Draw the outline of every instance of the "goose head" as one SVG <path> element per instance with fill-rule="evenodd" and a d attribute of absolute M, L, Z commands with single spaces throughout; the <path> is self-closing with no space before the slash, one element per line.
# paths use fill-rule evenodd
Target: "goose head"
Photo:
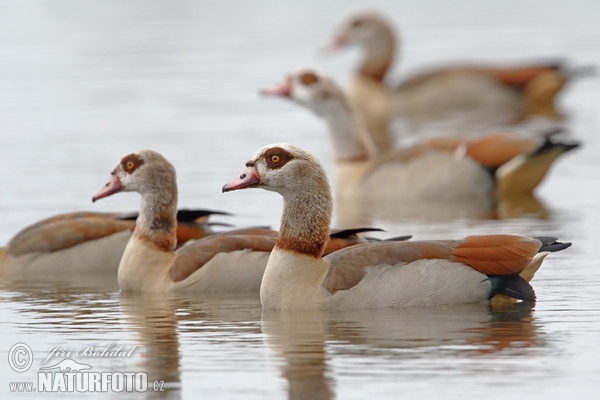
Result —
<path fill-rule="evenodd" d="M 291 198 L 298 194 L 313 190 L 330 191 L 325 171 L 319 161 L 311 154 L 293 145 L 281 143 L 266 146 L 258 150 L 252 158 L 246 163 L 246 167 L 242 172 L 239 177 L 223 186 L 222 191 L 224 192 L 257 187 L 280 193 L 285 198 Z"/>
<path fill-rule="evenodd" d="M 392 40 L 395 36 L 391 23 L 387 21 L 385 17 L 374 11 L 364 10 L 360 10 L 349 13 L 342 18 L 335 27 L 333 36 L 329 44 L 325 45 L 327 49 L 335 50 L 347 47 L 355 46 L 366 49 L 368 51 L 374 51 L 388 44 L 387 41 Z"/>
<path fill-rule="evenodd" d="M 333 205 L 331 192 L 324 169 L 315 157 L 300 148 L 287 144 L 275 144 L 261 148 L 246 164 L 246 168 L 239 177 L 223 186 L 223 192 L 255 187 L 258 187 L 277 192 L 282 195 L 284 203 L 279 233 L 275 248 L 318 258 L 322 255 L 329 238 L 329 230 Z"/>
<path fill-rule="evenodd" d="M 166 160 L 161 154 L 151 150 L 142 150 L 125 155 L 119 162 L 111 173 L 109 180 L 92 199 L 93 202 L 100 199 L 107 197 L 119 192 L 137 192 L 143 195 L 150 194 L 156 195 L 160 198 L 172 198 L 172 194 L 177 193 L 176 180 L 176 173 L 173 165 Z"/>
<path fill-rule="evenodd" d="M 314 69 L 304 68 L 290 74 L 284 81 L 263 90 L 264 95 L 280 96 L 287 98 L 308 109 L 324 121 L 329 127 L 330 137 L 333 142 L 335 156 L 336 160 L 364 160 L 377 153 L 373 141 L 365 127 L 364 122 L 356 111 L 342 88 L 333 79 Z"/>
<path fill-rule="evenodd" d="M 261 94 L 271 96 L 279 96 L 287 98 L 304 107 L 310 110 L 318 116 L 322 118 L 328 118 L 340 111 L 346 111 L 350 106 L 348 101 L 342 89 L 334 80 L 315 69 L 309 68 L 303 68 L 288 75 L 284 81 L 262 90 Z"/>

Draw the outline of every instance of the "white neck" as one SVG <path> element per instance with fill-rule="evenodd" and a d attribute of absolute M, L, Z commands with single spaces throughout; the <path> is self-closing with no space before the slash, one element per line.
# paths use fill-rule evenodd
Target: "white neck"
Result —
<path fill-rule="evenodd" d="M 317 259 L 304 255 L 274 248 L 269 257 L 260 288 L 260 295 L 262 307 L 266 309 L 309 309 L 320 308 L 320 300 L 324 290 L 321 285 L 326 276 L 328 269 L 328 263 L 321 258 Z"/>
<path fill-rule="evenodd" d="M 331 110 L 324 118 L 329 128 L 331 140 L 333 144 L 335 161 L 333 174 L 336 192 L 336 196 L 344 198 L 351 198 L 355 196 L 358 185 L 373 160 L 377 155 L 377 150 L 360 117 L 350 104 L 341 104 L 335 110 Z"/>
<path fill-rule="evenodd" d="M 337 162 L 360 161 L 364 161 L 374 156 L 376 151 L 372 139 L 368 134 L 364 125 L 357 113 L 348 102 L 344 102 L 324 116 L 325 120 L 330 132 L 330 137 L 333 143 L 335 158 Z"/>

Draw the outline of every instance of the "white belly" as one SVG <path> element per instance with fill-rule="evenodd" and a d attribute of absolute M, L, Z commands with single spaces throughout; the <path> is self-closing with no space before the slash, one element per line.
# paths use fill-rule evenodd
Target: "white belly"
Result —
<path fill-rule="evenodd" d="M 446 260 L 419 260 L 401 267 L 388 265 L 369 267 L 368 271 L 359 284 L 349 290 L 337 292 L 328 298 L 328 308 L 339 309 L 401 307 L 475 303 L 487 301 L 491 290 L 491 284 L 486 276 L 470 268 L 458 263 L 451 263 Z"/>

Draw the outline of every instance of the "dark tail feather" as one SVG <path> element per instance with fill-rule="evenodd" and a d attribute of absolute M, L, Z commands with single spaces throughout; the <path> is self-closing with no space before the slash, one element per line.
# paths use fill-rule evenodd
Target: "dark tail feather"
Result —
<path fill-rule="evenodd" d="M 556 237 L 544 236 L 534 237 L 542 242 L 542 246 L 538 252 L 555 252 L 563 250 L 570 247 L 573 244 L 570 242 L 558 242 Z"/>
<path fill-rule="evenodd" d="M 494 295 L 499 294 L 504 295 L 519 300 L 530 302 L 536 302 L 536 295 L 532 286 L 524 279 L 517 274 L 514 275 L 490 277 L 492 284 L 496 281 L 497 289 L 492 291 L 489 298 L 491 299 Z"/>
<path fill-rule="evenodd" d="M 380 228 L 376 228 L 364 227 L 365 228 L 344 229 L 340 230 L 332 231 L 330 235 L 331 238 L 337 238 L 344 239 L 355 236 L 360 233 L 369 232 L 382 232 L 385 230 Z M 386 241 L 405 241 L 411 239 L 413 235 L 402 235 L 384 239 L 382 239 Z M 372 237 L 364 237 L 370 242 L 382 240 L 378 238 Z"/>
<path fill-rule="evenodd" d="M 530 158 L 541 154 L 552 149 L 557 148 L 561 148 L 563 153 L 577 148 L 581 146 L 581 142 L 574 141 L 570 142 L 566 142 L 557 140 L 553 140 L 553 136 L 559 132 L 553 131 L 551 133 L 546 135 L 545 142 L 541 145 L 529 155 Z"/>
<path fill-rule="evenodd" d="M 180 222 L 192 222 L 199 218 L 200 218 L 212 215 L 218 215 L 231 216 L 232 214 L 222 211 L 211 210 L 203 209 L 179 209 L 177 215 L 177 220 Z"/>
<path fill-rule="evenodd" d="M 194 222 L 196 219 L 213 215 L 222 215 L 229 216 L 233 214 L 222 211 L 209 210 L 205 209 L 179 209 L 177 213 L 177 222 Z M 140 213 L 136 212 L 131 212 L 129 213 L 125 213 L 118 216 L 118 219 L 123 220 L 130 220 L 135 221 Z"/>
<path fill-rule="evenodd" d="M 230 228 L 236 226 L 233 224 L 221 222 L 208 222 L 207 225 L 211 227 L 223 227 Z M 265 228 L 270 228 L 267 226 L 265 226 Z"/>
<path fill-rule="evenodd" d="M 412 238 L 412 235 L 399 235 L 401 236 L 397 236 L 389 238 L 383 239 L 386 241 L 404 241 L 408 240 Z"/>
<path fill-rule="evenodd" d="M 355 236 L 359 233 L 370 232 L 381 232 L 385 230 L 378 228 L 363 227 L 363 228 L 346 229 L 336 230 L 331 232 L 330 237 L 333 238 L 347 238 L 350 236 Z"/>

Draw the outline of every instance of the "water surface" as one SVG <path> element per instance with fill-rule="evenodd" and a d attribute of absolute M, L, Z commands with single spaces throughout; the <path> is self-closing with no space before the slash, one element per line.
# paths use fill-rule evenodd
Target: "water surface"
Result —
<path fill-rule="evenodd" d="M 13 371 L 5 361 L 0 362 L 3 398 L 9 397 L 8 382 L 32 380 L 51 347 L 75 350 L 112 345 L 134 350 L 130 357 L 85 359 L 97 371 L 145 371 L 152 380 L 165 381 L 165 392 L 129 394 L 130 398 L 393 398 L 592 398 L 600 387 L 600 299 L 596 249 L 600 232 L 599 185 L 600 164 L 598 78 L 573 83 L 562 95 L 561 104 L 573 137 L 584 142 L 582 149 L 561 159 L 531 203 L 501 204 L 490 212 L 472 207 L 427 209 L 406 208 L 392 218 L 382 205 L 358 221 L 387 229 L 386 235 L 413 234 L 415 238 L 450 238 L 487 233 L 551 234 L 574 243 L 572 249 L 550 256 L 534 280 L 538 304 L 493 308 L 486 305 L 452 306 L 421 309 L 311 313 L 263 313 L 257 298 L 220 297 L 136 296 L 120 294 L 113 277 L 0 282 L 2 359 L 6 361 L 10 347 L 20 341 L 32 347 L 35 367 L 22 375 Z M 136 194 L 119 195 L 92 205 L 90 200 L 123 154 L 145 147 L 162 152 L 177 167 L 181 206 L 220 209 L 235 214 L 218 220 L 239 226 L 278 223 L 282 203 L 278 196 L 262 191 L 220 194 L 221 185 L 235 177 L 257 148 L 271 142 L 288 141 L 312 151 L 330 168 L 332 160 L 324 126 L 313 116 L 290 103 L 258 97 L 258 89 L 277 80 L 299 65 L 317 65 L 345 82 L 358 55 L 351 50 L 337 57 L 327 57 L 315 50 L 330 37 L 332 23 L 355 2 L 123 1 L 32 0 L 0 3 L 0 209 L 3 219 L 0 242 L 5 243 L 22 227 L 52 214 L 77 210 L 136 210 L 139 198 Z M 376 4 L 402 25 L 404 54 L 396 67 L 396 76 L 434 62 L 471 59 L 508 61 L 518 59 L 563 57 L 576 65 L 594 64 L 600 59 L 600 31 L 596 1 L 526 1 L 448 2 L 429 0 L 420 2 L 384 1 Z M 43 397 L 39 394 L 13 394 L 20 397 Z"/>

